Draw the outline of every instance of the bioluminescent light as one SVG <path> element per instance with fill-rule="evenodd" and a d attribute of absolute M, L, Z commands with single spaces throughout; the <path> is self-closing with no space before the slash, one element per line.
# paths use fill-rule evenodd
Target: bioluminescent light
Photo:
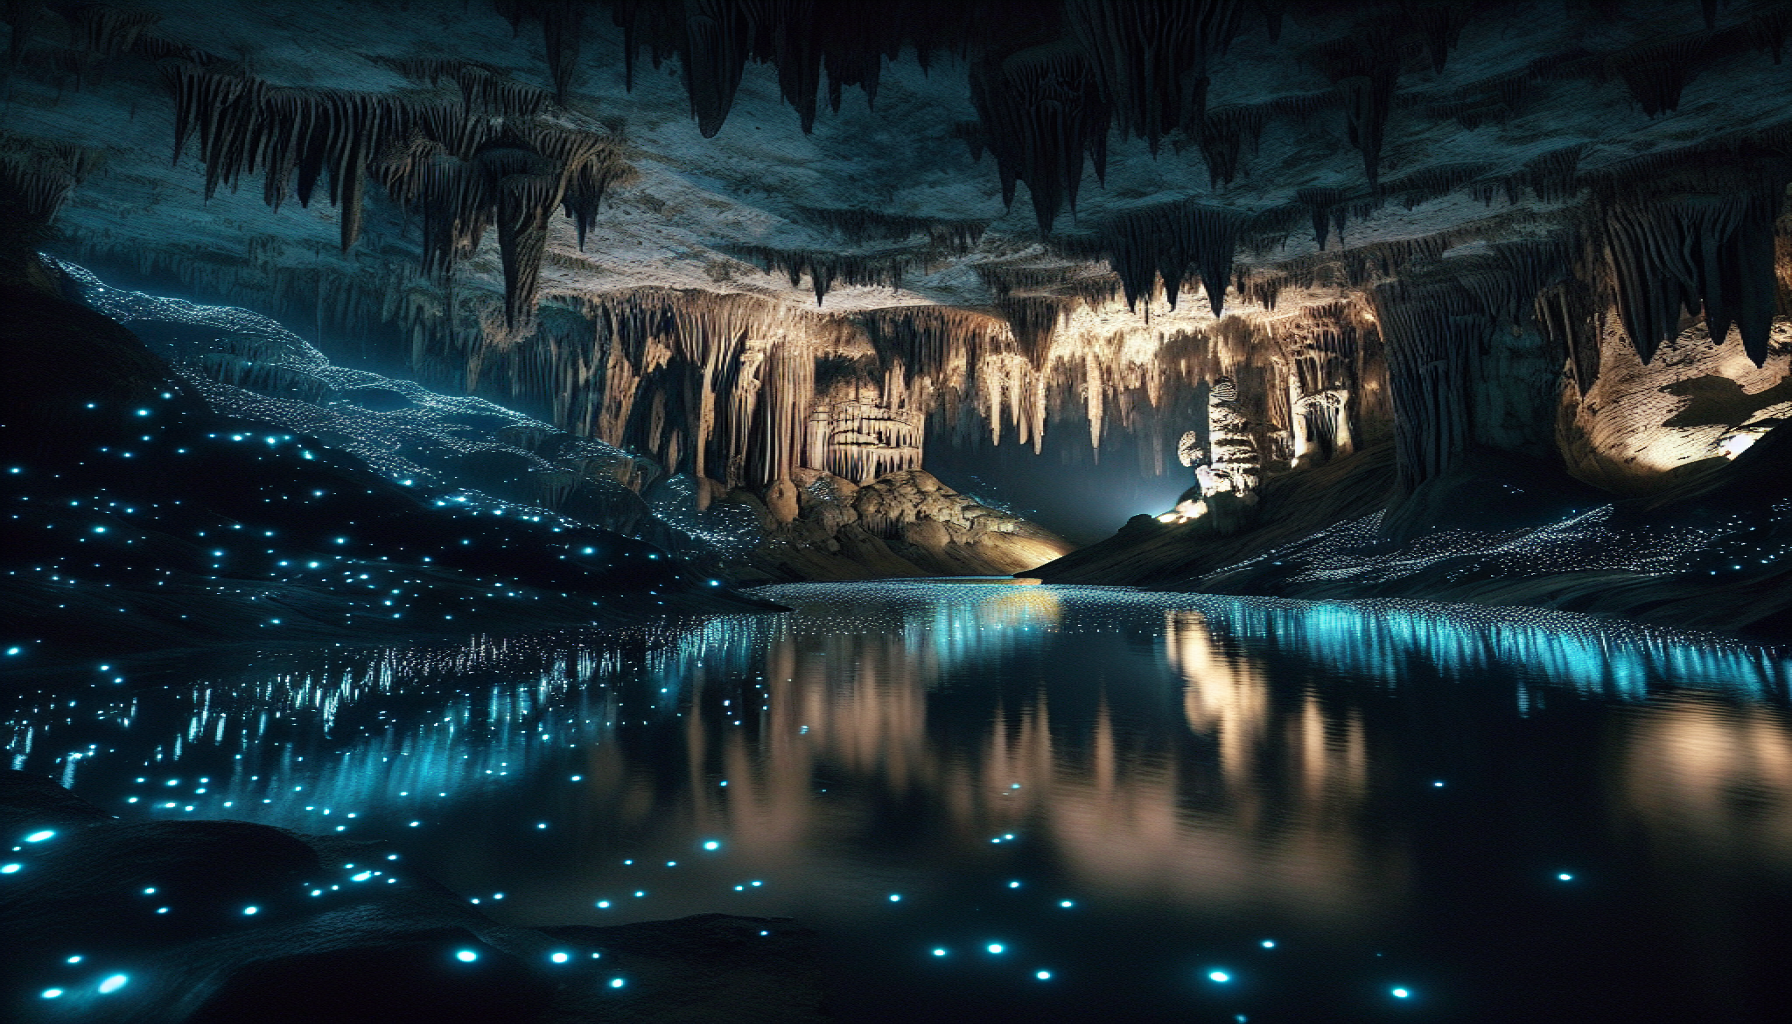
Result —
<path fill-rule="evenodd" d="M 15 862 L 0 865 L 0 874 L 10 874 L 18 872 L 22 869 L 22 864 Z"/>
<path fill-rule="evenodd" d="M 470 963 L 478 960 L 478 953 L 472 950 L 461 950 L 456 953 L 456 958 L 460 961 L 466 963 Z"/>
<path fill-rule="evenodd" d="M 718 841 L 711 840 L 704 843 L 703 846 L 704 850 L 714 851 L 719 849 L 720 845 Z"/>
<path fill-rule="evenodd" d="M 1573 880 L 1573 875 L 1566 872 L 1561 872 L 1556 876 L 1559 881 L 1566 882 Z"/>
<path fill-rule="evenodd" d="M 1391 990 L 1391 994 L 1396 998 L 1403 999 L 1410 998 L 1411 992 L 1407 988 L 1401 987 L 1396 987 Z"/>
<path fill-rule="evenodd" d="M 80 955 L 72 955 L 67 958 L 65 962 L 72 964 L 80 963 L 85 958 Z"/>
<path fill-rule="evenodd" d="M 1260 941 L 1260 946 L 1265 949 L 1272 949 L 1276 947 L 1276 942 L 1272 939 L 1265 939 Z"/>
<path fill-rule="evenodd" d="M 52 830 L 42 830 L 26 836 L 23 841 L 30 843 L 36 843 L 45 841 L 55 836 L 56 833 Z"/>
<path fill-rule="evenodd" d="M 1436 780 L 1431 784 L 1436 788 L 1441 788 L 1446 784 L 1441 780 Z"/>
<path fill-rule="evenodd" d="M 259 908 L 256 906 L 248 906 L 243 909 L 243 914 L 247 916 L 253 916 L 259 912 Z"/>
<path fill-rule="evenodd" d="M 1007 887 L 1011 889 L 1016 889 L 1021 886 L 1021 882 L 1017 880 L 1011 880 Z"/>
<path fill-rule="evenodd" d="M 109 994 L 117 991 L 126 985 L 129 979 L 127 975 L 117 974 L 108 977 L 99 983 L 98 990 L 101 994 Z"/>
<path fill-rule="evenodd" d="M 608 909 L 611 905 L 611 901 L 607 900 L 600 900 L 595 903 L 596 907 L 600 909 Z"/>
<path fill-rule="evenodd" d="M 890 902 L 900 902 L 903 897 L 899 894 L 891 893 L 888 898 Z"/>
<path fill-rule="evenodd" d="M 1231 979 L 1230 974 L 1224 971 L 1215 970 L 1208 973 L 1207 978 L 1216 983 L 1228 983 Z"/>
<path fill-rule="evenodd" d="M 948 950 L 944 948 L 936 948 L 931 951 L 933 956 L 938 957 L 944 957 L 948 954 Z"/>
<path fill-rule="evenodd" d="M 1074 901 L 1066 899 L 1059 901 L 1058 905 L 1062 908 L 1068 909 L 1074 907 Z"/>
<path fill-rule="evenodd" d="M 991 943 L 986 948 L 987 952 L 991 954 L 1002 954 L 1005 950 L 1005 946 L 999 943 Z"/>
<path fill-rule="evenodd" d="M 50 988 L 45 990 L 41 993 L 41 997 L 47 999 L 53 999 L 61 997 L 64 993 L 64 990 L 60 988 Z"/>
<path fill-rule="evenodd" d="M 560 964 L 568 962 L 570 958 L 569 954 L 564 952 L 556 952 L 550 955 L 550 959 L 552 963 Z"/>
<path fill-rule="evenodd" d="M 622 977 L 612 978 L 608 986 L 616 990 L 625 986 L 625 981 Z"/>
<path fill-rule="evenodd" d="M 1037 980 L 1044 981 L 1049 980 L 1052 976 L 1051 971 L 1042 969 L 1035 972 L 1035 977 Z"/>

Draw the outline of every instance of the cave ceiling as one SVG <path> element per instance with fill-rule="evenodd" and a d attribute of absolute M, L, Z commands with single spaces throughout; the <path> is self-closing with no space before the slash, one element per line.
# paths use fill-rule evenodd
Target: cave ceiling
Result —
<path fill-rule="evenodd" d="M 1748 194 L 1752 174 L 1778 199 L 1792 119 L 1792 65 L 1782 61 L 1787 5 L 1743 2 L 1208 2 L 1184 4 L 847 4 L 463 2 L 153 2 L 131 5 L 9 3 L 13 47 L 3 123 L 8 138 L 70 143 L 98 151 L 61 204 L 47 249 L 96 265 L 176 278 L 200 298 L 241 301 L 293 319 L 308 306 L 377 319 L 472 307 L 487 338 L 527 330 L 541 308 L 591 309 L 646 288 L 746 297 L 795 330 L 826 333 L 832 318 L 922 306 L 962 310 L 1059 347 L 1030 357 L 1036 367 L 1121 335 L 1132 361 L 1146 365 L 1176 329 L 1205 330 L 1220 315 L 1275 321 L 1349 300 L 1370 311 L 1364 288 L 1526 258 L 1624 204 L 1638 180 L 1680 176 L 1674 196 Z M 309 204 L 264 184 L 276 144 L 252 153 L 205 134 L 260 130 L 220 118 L 222 88 L 253 91 L 265 110 L 295 110 L 334 89 L 344 125 L 386 123 L 346 157 L 336 141 Z M 393 147 L 431 133 L 399 125 L 401 107 L 478 114 L 486 140 L 458 157 L 548 184 L 486 205 L 482 233 L 465 231 L 476 204 L 443 202 L 419 215 L 432 167 L 456 155 L 437 131 L 401 169 Z M 1626 290 L 1622 260 L 1613 260 L 1609 290 L 1645 357 L 1679 322 Z M 586 220 L 570 215 L 582 172 Z"/>

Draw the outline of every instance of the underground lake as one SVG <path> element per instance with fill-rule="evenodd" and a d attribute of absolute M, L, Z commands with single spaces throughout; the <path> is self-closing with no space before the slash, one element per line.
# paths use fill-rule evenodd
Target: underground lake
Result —
<path fill-rule="evenodd" d="M 358 863 L 239 900 L 262 910 L 135 891 L 120 898 L 119 919 L 235 916 L 245 929 L 423 871 L 500 923 L 608 926 L 712 912 L 795 920 L 821 934 L 830 1012 L 845 1020 L 1503 1020 L 1774 1019 L 1787 1008 L 1780 957 L 1792 884 L 1792 657 L 1777 649 L 1554 612 L 1401 602 L 1313 602 L 1145 593 L 1116 588 L 894 582 L 782 585 L 761 593 L 792 612 L 686 618 L 623 632 L 480 638 L 452 644 L 263 652 L 92 665 L 47 677 L 4 712 L 11 767 L 48 776 L 127 823 L 226 817 L 371 843 Z M 153 959 L 70 945 L 30 951 L 32 984 L 77 998 L 123 999 L 158 986 Z M 434 953 L 471 972 L 494 953 L 481 944 L 440 940 Z M 14 846 L 7 885 L 72 834 Z M 644 983 L 621 967 L 599 978 L 625 1001 Z M 113 997 L 85 992 L 118 975 L 131 981 Z"/>

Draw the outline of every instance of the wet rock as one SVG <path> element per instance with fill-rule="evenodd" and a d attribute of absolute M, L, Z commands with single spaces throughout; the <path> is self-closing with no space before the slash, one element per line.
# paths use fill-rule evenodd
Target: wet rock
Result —
<path fill-rule="evenodd" d="M 5 856 L 20 867 L 0 877 L 0 924 L 7 954 L 0 961 L 0 1017 L 21 1022 L 51 1020 L 209 1022 L 255 1020 L 352 1022 L 671 1020 L 825 1020 L 813 934 L 787 921 L 713 915 L 611 928 L 516 928 L 498 924 L 376 843 L 354 842 L 236 821 L 120 822 L 41 776 L 0 771 L 0 830 L 21 848 Z"/>

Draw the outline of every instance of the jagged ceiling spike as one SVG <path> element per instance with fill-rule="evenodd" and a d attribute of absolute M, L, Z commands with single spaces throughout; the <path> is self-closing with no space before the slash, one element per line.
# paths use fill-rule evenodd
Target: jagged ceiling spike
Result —
<path fill-rule="evenodd" d="M 1155 156 L 1165 133 L 1199 124 L 1205 109 L 1209 59 L 1225 51 L 1238 31 L 1243 8 L 1242 0 L 1191 0 L 1170 4 L 1147 0 L 1066 0 L 1067 22 L 1091 59 L 1098 80 L 1121 134 L 1143 138 Z"/>
<path fill-rule="evenodd" d="M 1269 111 L 1266 105 L 1244 105 L 1208 110 L 1199 123 L 1196 135 L 1210 175 L 1210 187 L 1229 185 L 1240 175 L 1240 157 L 1247 146 L 1253 155 L 1257 152 Z"/>
<path fill-rule="evenodd" d="M 1409 19 L 1423 39 L 1434 72 L 1441 74 L 1445 68 L 1449 51 L 1457 45 L 1462 31 L 1473 12 L 1473 0 L 1401 0 L 1402 17 Z"/>
<path fill-rule="evenodd" d="M 87 51 L 103 56 L 113 56 L 130 50 L 143 32 L 161 20 L 161 13 L 149 9 L 119 7 L 101 3 L 82 3 L 73 6 L 66 15 L 75 32 L 80 43 Z"/>
<path fill-rule="evenodd" d="M 1381 148 L 1401 65 L 1397 42 L 1400 28 L 1386 19 L 1378 18 L 1365 23 L 1347 36 L 1322 45 L 1312 52 L 1312 60 L 1331 80 L 1342 102 L 1349 141 L 1363 154 L 1365 174 L 1372 188 L 1378 185 Z"/>
<path fill-rule="evenodd" d="M 1622 78 L 1631 96 L 1641 107 L 1646 116 L 1653 117 L 1677 110 L 1684 87 L 1703 71 L 1707 63 L 1710 38 L 1706 32 L 1670 40 L 1641 44 L 1605 58 L 1605 65 L 1611 74 Z"/>
<path fill-rule="evenodd" d="M 1183 202 L 1137 209 L 1105 219 L 1098 230 L 1111 267 L 1119 277 L 1130 309 L 1142 297 L 1148 300 L 1160 278 L 1170 307 L 1174 310 L 1182 283 L 1193 275 L 1201 278 L 1215 317 L 1222 314 L 1225 289 L 1230 280 L 1239 237 L 1248 219 L 1245 214 L 1232 210 Z"/>
<path fill-rule="evenodd" d="M 0 8 L 0 16 L 11 28 L 11 37 L 9 45 L 9 61 L 11 66 L 18 67 L 22 62 L 27 48 L 38 24 L 47 12 L 47 6 L 39 0 L 7 0 Z"/>
<path fill-rule="evenodd" d="M 997 162 L 1005 205 L 1012 206 L 1016 181 L 1027 182 L 1040 232 L 1048 235 L 1059 211 L 1067 201 L 1073 213 L 1086 154 L 1100 179 L 1105 177 L 1106 139 L 1110 117 L 1096 74 L 1081 49 L 1065 42 L 1023 50 L 997 62 L 984 59 L 971 66 L 971 99 L 978 112 L 984 139 Z"/>
<path fill-rule="evenodd" d="M 1746 352 L 1758 365 L 1765 359 L 1777 288 L 1773 231 L 1792 170 L 1783 154 L 1686 158 L 1677 166 L 1646 160 L 1600 173 L 1595 191 L 1595 221 L 1602 230 L 1605 264 L 1623 326 L 1642 361 L 1650 362 L 1661 344 L 1679 335 L 1681 312 L 1705 314 L 1714 342 L 1722 344 L 1732 322 L 1739 327 Z"/>

